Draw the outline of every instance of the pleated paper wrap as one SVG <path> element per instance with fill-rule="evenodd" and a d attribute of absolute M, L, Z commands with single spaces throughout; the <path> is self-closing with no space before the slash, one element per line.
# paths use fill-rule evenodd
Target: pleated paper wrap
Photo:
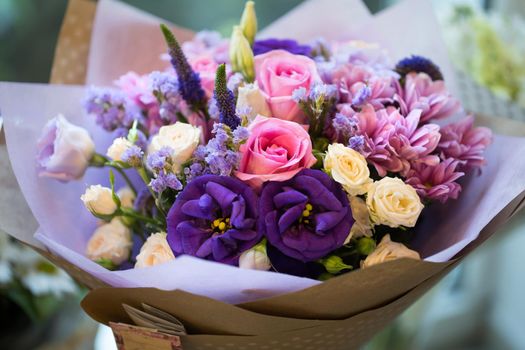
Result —
<path fill-rule="evenodd" d="M 110 141 L 81 110 L 80 102 L 84 93 L 84 86 L 50 86 L 1 83 L 0 88 L 0 103 L 5 124 L 6 142 L 1 142 L 0 163 L 0 186 L 2 190 L 0 228 L 33 247 L 92 290 L 81 304 L 89 315 L 99 322 L 130 322 L 122 307 L 123 303 L 138 307 L 146 303 L 169 312 L 184 323 L 190 335 L 181 337 L 183 349 L 353 349 L 364 343 L 406 309 L 461 261 L 463 257 L 501 228 L 521 207 L 525 194 L 525 162 L 519 156 L 525 152 L 525 139 L 497 136 L 487 153 L 488 164 L 480 174 L 466 179 L 462 197 L 449 205 L 431 208 L 418 228 L 416 244 L 425 261 L 402 259 L 346 274 L 323 283 L 269 272 L 247 271 L 186 257 L 150 270 L 109 272 L 83 258 L 82 251 L 95 223 L 77 199 L 86 185 L 101 180 L 106 173 L 89 170 L 84 180 L 77 183 L 62 184 L 37 177 L 34 168 L 34 142 L 46 120 L 58 113 L 63 113 L 72 121 L 87 128 L 94 136 L 99 151 L 103 151 Z M 52 84 L 109 85 L 116 78 L 130 70 L 145 73 L 165 65 L 157 58 L 166 49 L 158 30 L 160 19 L 113 0 L 100 0 L 97 4 L 88 0 L 70 0 L 57 45 L 51 80 Z M 311 0 L 302 4 L 261 32 L 261 37 L 286 36 L 305 41 L 321 36 L 333 39 L 357 38 L 377 42 L 390 51 L 394 60 L 413 53 L 429 56 L 441 66 L 450 89 L 454 92 L 453 74 L 428 1 L 408 0 L 373 17 L 359 0 Z M 525 135 L 524 124 L 481 118 L 504 134 Z M 138 339 L 136 334 L 125 341 L 126 348 L 159 348 L 158 340 Z M 172 26 L 181 42 L 192 37 L 192 31 Z"/>

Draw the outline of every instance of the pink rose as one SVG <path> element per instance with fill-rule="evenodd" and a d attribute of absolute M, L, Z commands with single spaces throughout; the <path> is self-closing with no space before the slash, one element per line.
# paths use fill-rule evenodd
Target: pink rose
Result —
<path fill-rule="evenodd" d="M 283 50 L 274 50 L 261 55 L 255 56 L 255 64 L 256 80 L 270 107 L 273 116 L 277 118 L 304 123 L 304 116 L 298 105 L 292 98 L 292 93 L 299 88 L 304 87 L 308 94 L 313 83 L 321 81 L 314 61 L 305 56 L 299 55 L 295 55 Z"/>
<path fill-rule="evenodd" d="M 193 70 L 199 74 L 201 82 L 201 85 L 209 99 L 213 96 L 216 71 L 218 67 L 218 63 L 216 62 L 211 54 L 203 54 L 190 59 L 189 62 Z"/>
<path fill-rule="evenodd" d="M 241 157 L 239 168 L 235 175 L 242 180 L 257 188 L 265 181 L 286 181 L 303 169 L 311 167 L 317 162 L 312 153 L 312 144 L 308 133 L 300 124 L 275 118 L 269 118 L 257 116 L 249 128 L 251 133 L 249 139 L 240 147 Z"/>

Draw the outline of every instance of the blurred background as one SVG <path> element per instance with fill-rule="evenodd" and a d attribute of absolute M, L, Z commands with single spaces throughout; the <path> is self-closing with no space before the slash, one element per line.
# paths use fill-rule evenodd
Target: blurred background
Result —
<path fill-rule="evenodd" d="M 472 254 L 456 269 L 366 346 L 367 350 L 384 349 L 525 349 L 525 255 L 521 252 L 525 244 L 525 213 L 515 217 L 505 228 Z M 512 118 L 518 134 L 525 128 L 525 2 L 518 0 L 435 0 L 433 5 L 453 62 L 461 91 L 459 96 L 468 110 L 495 118 Z M 0 349 L 114 349 L 111 332 L 87 318 L 78 305 L 85 290 L 75 285 L 69 277 L 31 251 L 12 241 L 0 231 Z M 68 0 L 0 0 L 0 81 L 48 82 L 57 38 Z M 155 0 L 122 0 L 129 4 L 193 30 L 216 30 L 227 36 L 239 17 L 244 0 Z M 265 0 L 256 7 L 261 29 L 303 1 L 299 0 Z M 364 0 L 373 14 L 396 2 L 392 0 Z"/>

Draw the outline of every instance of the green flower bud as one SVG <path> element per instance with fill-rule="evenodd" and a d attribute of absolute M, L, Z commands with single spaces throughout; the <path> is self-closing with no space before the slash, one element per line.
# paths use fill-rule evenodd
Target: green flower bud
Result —
<path fill-rule="evenodd" d="M 254 1 L 247 1 L 242 15 L 240 23 L 240 27 L 245 37 L 248 41 L 252 47 L 254 43 L 257 30 L 257 19 L 255 10 L 254 5 Z"/>
<path fill-rule="evenodd" d="M 372 238 L 368 237 L 362 237 L 357 241 L 357 245 L 356 247 L 359 254 L 364 255 L 368 255 L 372 253 L 375 249 L 376 247 L 376 243 Z"/>
<path fill-rule="evenodd" d="M 324 265 L 324 266 L 329 274 L 336 274 L 343 270 L 348 269 L 353 269 L 353 267 L 344 263 L 341 257 L 334 255 L 333 255 L 319 261 Z"/>
<path fill-rule="evenodd" d="M 243 75 L 247 82 L 253 82 L 255 77 L 254 60 L 253 52 L 248 41 L 239 26 L 234 26 L 232 35 L 230 43 L 230 47 L 229 52 L 231 64 L 234 71 L 239 72 Z"/>

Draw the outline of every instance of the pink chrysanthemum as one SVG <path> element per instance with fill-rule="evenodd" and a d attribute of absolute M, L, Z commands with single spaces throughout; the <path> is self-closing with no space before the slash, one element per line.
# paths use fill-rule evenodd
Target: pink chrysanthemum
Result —
<path fill-rule="evenodd" d="M 456 181 L 465 174 L 457 170 L 459 163 L 456 159 L 449 158 L 434 166 L 421 163 L 413 165 L 407 175 L 406 183 L 414 187 L 422 199 L 437 200 L 443 203 L 451 198 L 456 200 L 461 190 L 461 186 Z"/>
<path fill-rule="evenodd" d="M 425 123 L 431 120 L 443 119 L 448 117 L 460 110 L 461 106 L 460 102 L 451 95 L 447 90 L 443 81 L 434 81 L 425 73 L 408 73 L 405 78 L 404 86 L 397 84 L 398 92 L 398 100 L 402 114 L 405 115 L 416 109 L 422 110 L 420 123 Z"/>
<path fill-rule="evenodd" d="M 433 166 L 439 162 L 439 158 L 431 154 L 436 148 L 440 139 L 439 126 L 432 124 L 428 124 L 418 127 L 421 110 L 413 110 L 407 117 L 403 117 L 397 109 L 391 108 L 375 111 L 372 105 L 365 105 L 359 113 L 355 113 L 350 117 L 356 122 L 357 134 L 364 137 L 363 153 L 369 162 L 373 164 L 380 176 L 385 176 L 387 172 L 395 172 L 405 176 L 410 169 L 412 163 L 422 163 Z"/>
<path fill-rule="evenodd" d="M 470 115 L 457 122 L 447 125 L 441 129 L 441 139 L 438 145 L 438 151 L 442 159 L 453 158 L 459 161 L 461 170 L 465 170 L 480 167 L 486 163 L 484 156 L 485 150 L 492 141 L 492 134 L 491 130 L 485 127 L 473 127 L 474 117 Z"/>
<path fill-rule="evenodd" d="M 331 82 L 338 86 L 342 102 L 346 102 L 359 105 L 363 105 L 367 103 L 372 105 L 376 110 L 382 108 L 384 103 L 391 102 L 396 92 L 395 84 L 395 80 L 393 76 L 381 75 L 376 74 L 373 70 L 368 67 L 360 65 L 355 65 L 348 63 L 336 68 L 331 74 Z"/>

